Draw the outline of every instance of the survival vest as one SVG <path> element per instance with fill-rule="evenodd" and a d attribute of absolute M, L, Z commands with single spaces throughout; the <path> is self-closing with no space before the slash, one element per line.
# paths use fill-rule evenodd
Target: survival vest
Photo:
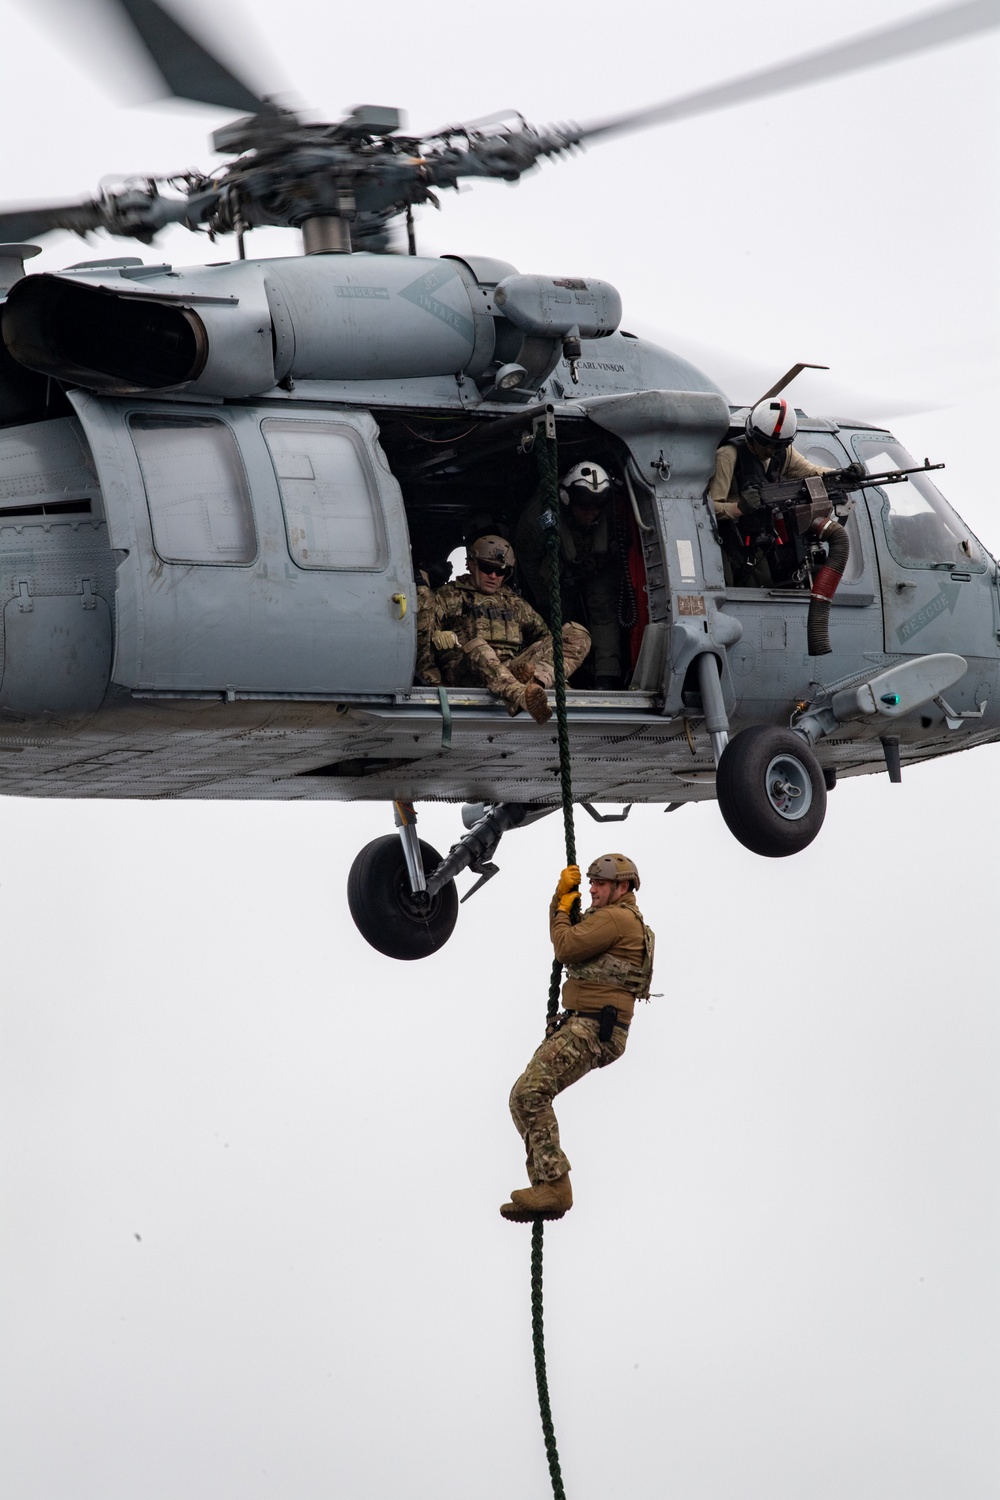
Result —
<path fill-rule="evenodd" d="M 765 464 L 752 450 L 744 437 L 740 436 L 734 439 L 732 445 L 736 451 L 735 477 L 737 490 L 741 494 L 748 488 L 760 489 L 771 483 L 776 483 L 782 479 L 791 449 L 785 448 L 778 451 L 776 455 Z"/>

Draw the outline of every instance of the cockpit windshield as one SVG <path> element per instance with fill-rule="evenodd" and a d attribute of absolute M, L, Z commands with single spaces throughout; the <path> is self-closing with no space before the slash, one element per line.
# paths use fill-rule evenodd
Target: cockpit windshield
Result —
<path fill-rule="evenodd" d="M 976 540 L 927 474 L 913 474 L 905 481 L 885 486 L 879 492 L 883 498 L 883 518 L 889 549 L 896 561 L 907 567 L 949 567 L 968 570 L 985 566 L 983 554 Z M 903 446 L 894 440 L 856 435 L 852 441 L 858 458 L 872 474 L 915 467 L 916 462 Z"/>

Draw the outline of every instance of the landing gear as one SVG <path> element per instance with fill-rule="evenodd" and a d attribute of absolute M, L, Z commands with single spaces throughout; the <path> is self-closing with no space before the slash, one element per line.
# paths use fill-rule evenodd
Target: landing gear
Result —
<path fill-rule="evenodd" d="M 717 798 L 725 822 L 735 837 L 751 851 L 767 857 L 783 857 L 800 852 L 816 837 L 825 819 L 826 789 L 823 771 L 803 737 L 795 732 L 770 726 L 754 726 L 739 733 L 728 743 L 719 760 L 716 779 Z"/>
<path fill-rule="evenodd" d="M 454 880 L 449 880 L 434 894 L 412 890 L 404 847 L 398 834 L 389 834 L 374 840 L 362 849 L 352 865 L 348 879 L 348 901 L 353 920 L 368 943 L 387 956 L 401 960 L 413 960 L 426 957 L 440 949 L 451 935 L 457 921 L 459 900 Z M 434 870 L 441 862 L 441 857 L 433 847 L 418 840 L 424 870 Z"/>
<path fill-rule="evenodd" d="M 364 938 L 380 952 L 402 961 L 426 957 L 443 947 L 455 927 L 459 905 L 454 876 L 468 868 L 480 877 L 462 899 L 466 900 L 499 871 L 491 859 L 505 831 L 527 825 L 555 811 L 555 806 L 533 806 L 522 804 L 468 805 L 462 815 L 468 831 L 451 849 L 445 859 L 416 836 L 417 812 L 411 802 L 397 801 L 393 804 L 398 835 L 386 835 L 371 842 L 358 854 L 348 876 L 348 899 L 352 918 Z"/>

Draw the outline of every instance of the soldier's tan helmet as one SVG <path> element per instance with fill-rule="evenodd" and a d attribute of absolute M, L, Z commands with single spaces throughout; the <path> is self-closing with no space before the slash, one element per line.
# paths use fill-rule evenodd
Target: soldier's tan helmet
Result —
<path fill-rule="evenodd" d="M 599 857 L 593 861 L 586 872 L 588 879 L 618 882 L 627 880 L 631 881 L 634 889 L 638 890 L 640 886 L 639 873 L 633 861 L 622 853 L 611 853 Z"/>
<path fill-rule="evenodd" d="M 493 534 L 485 534 L 470 543 L 467 550 L 469 558 L 479 562 L 497 563 L 508 569 L 514 569 L 515 555 L 512 547 L 504 538 Z"/>

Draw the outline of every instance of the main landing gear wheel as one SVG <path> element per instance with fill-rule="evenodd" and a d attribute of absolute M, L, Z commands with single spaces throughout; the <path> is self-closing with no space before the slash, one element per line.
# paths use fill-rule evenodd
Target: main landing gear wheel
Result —
<path fill-rule="evenodd" d="M 436 896 L 415 895 L 411 888 L 399 835 L 391 834 L 376 839 L 363 848 L 356 857 L 348 877 L 348 903 L 353 920 L 367 942 L 385 955 L 400 960 L 414 960 L 428 956 L 441 948 L 451 935 L 457 920 L 459 900 L 454 880 L 449 881 Z M 425 871 L 430 872 L 440 863 L 441 857 L 432 847 L 421 840 L 420 849 Z"/>
<path fill-rule="evenodd" d="M 783 857 L 800 852 L 816 837 L 824 821 L 826 806 L 826 788 L 822 769 L 801 735 L 771 726 L 755 726 L 738 733 L 726 747 L 718 764 L 716 780 L 717 799 L 725 822 L 736 838 L 751 851 L 767 857 Z"/>

